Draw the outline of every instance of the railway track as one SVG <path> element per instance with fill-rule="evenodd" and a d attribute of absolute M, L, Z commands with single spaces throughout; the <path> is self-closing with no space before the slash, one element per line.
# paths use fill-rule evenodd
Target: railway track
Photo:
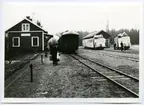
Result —
<path fill-rule="evenodd" d="M 8 79 L 10 79 L 6 81 L 10 81 L 5 83 L 5 89 L 4 87 L 5 90 L 9 87 L 17 80 L 28 70 L 26 69 L 29 65 L 30 64 L 26 64 L 21 70 L 22 71 L 18 73 L 17 76 L 12 78 L 13 79 L 9 78 L 11 79 L 7 78 Z"/>
<path fill-rule="evenodd" d="M 34 56 L 30 56 L 25 59 L 22 60 L 19 65 L 20 66 L 23 64 L 22 68 L 19 68 L 16 70 L 10 73 L 12 73 L 7 76 L 6 81 L 9 81 L 9 82 L 5 82 L 5 91 L 8 87 L 11 86 L 17 79 L 20 78 L 27 70 L 26 68 L 28 68 L 30 62 L 30 60 L 33 60 L 36 59 L 40 55 L 40 53 L 36 54 Z M 13 76 L 13 74 L 17 74 L 15 75 L 16 77 L 12 77 Z M 16 75 L 17 75 L 17 76 Z"/>
<path fill-rule="evenodd" d="M 112 82 L 114 84 L 118 86 L 129 93 L 130 94 L 134 96 L 135 97 L 139 97 L 138 93 L 139 87 L 138 89 L 139 85 L 139 79 L 130 75 L 124 73 L 112 68 L 105 65 L 101 63 L 97 62 L 85 57 L 78 55 L 71 55 L 71 57 L 77 60 L 81 63 L 95 72 L 96 72 L 101 75 L 105 78 Z"/>

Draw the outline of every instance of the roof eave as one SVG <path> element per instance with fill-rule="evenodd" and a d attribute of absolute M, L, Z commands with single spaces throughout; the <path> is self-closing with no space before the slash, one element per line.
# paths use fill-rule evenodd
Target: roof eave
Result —
<path fill-rule="evenodd" d="M 12 28 L 21 22 L 25 20 L 29 21 L 29 22 L 42 30 L 46 33 L 49 33 L 43 29 L 41 29 L 43 28 L 37 25 L 28 19 L 26 18 L 22 20 L 16 24 L 5 31 L 6 34 L 11 28 Z"/>

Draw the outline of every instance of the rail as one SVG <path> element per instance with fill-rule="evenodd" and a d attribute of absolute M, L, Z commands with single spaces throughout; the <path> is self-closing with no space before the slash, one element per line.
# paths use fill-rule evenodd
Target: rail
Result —
<path fill-rule="evenodd" d="M 139 79 L 136 78 L 121 72 L 109 67 L 98 62 L 96 62 L 90 59 L 83 57 L 79 55 L 73 55 L 71 54 L 70 56 L 77 60 L 84 65 L 94 71 L 106 78 L 117 85 L 130 93 L 136 97 L 139 97 L 139 95 L 135 92 L 131 90 L 125 86 L 114 80 L 104 74 L 100 72 L 96 69 L 87 64 L 80 60 L 76 57 L 74 56 L 76 56 L 80 57 L 84 59 L 92 62 L 106 68 L 116 72 L 120 74 L 130 78 L 131 79 L 135 80 L 135 81 L 139 82 Z"/>

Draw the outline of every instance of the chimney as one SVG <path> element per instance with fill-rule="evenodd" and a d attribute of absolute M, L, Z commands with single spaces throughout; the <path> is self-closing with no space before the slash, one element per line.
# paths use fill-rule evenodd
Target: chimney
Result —
<path fill-rule="evenodd" d="M 41 27 L 42 27 L 40 22 L 37 20 L 37 25 Z"/>
<path fill-rule="evenodd" d="M 31 21 L 33 20 L 29 17 L 31 16 L 26 16 L 27 19 Z"/>

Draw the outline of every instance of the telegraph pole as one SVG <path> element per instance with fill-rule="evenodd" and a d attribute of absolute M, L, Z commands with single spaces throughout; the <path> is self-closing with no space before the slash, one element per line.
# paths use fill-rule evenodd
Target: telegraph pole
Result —
<path fill-rule="evenodd" d="M 109 21 L 107 16 L 107 21 L 106 28 L 106 32 L 109 33 Z"/>

